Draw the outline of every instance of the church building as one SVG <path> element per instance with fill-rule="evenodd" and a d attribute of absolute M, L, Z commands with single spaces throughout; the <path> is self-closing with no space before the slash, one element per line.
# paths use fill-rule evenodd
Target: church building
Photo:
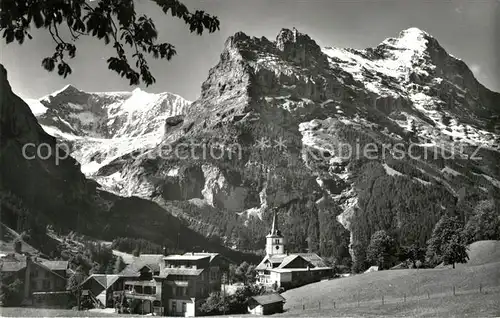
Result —
<path fill-rule="evenodd" d="M 277 288 L 282 287 L 287 289 L 318 281 L 322 279 L 331 277 L 333 274 L 333 268 L 327 266 L 324 260 L 315 253 L 288 253 L 285 248 L 285 239 L 278 228 L 277 215 L 274 212 L 272 225 L 270 233 L 266 237 L 266 255 L 256 268 L 258 274 L 257 283 L 270 287 Z"/>

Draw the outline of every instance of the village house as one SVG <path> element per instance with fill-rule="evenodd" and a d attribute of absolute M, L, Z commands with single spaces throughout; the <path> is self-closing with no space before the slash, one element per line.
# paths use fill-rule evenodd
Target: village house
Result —
<path fill-rule="evenodd" d="M 256 315 L 268 315 L 276 313 L 280 313 L 283 312 L 283 306 L 285 302 L 285 298 L 280 295 L 281 294 L 275 293 L 271 293 L 273 294 L 268 294 L 259 296 L 255 296 L 251 297 L 248 301 L 248 313 Z"/>
<path fill-rule="evenodd" d="M 132 263 L 126 266 L 124 270 L 117 274 L 92 274 L 81 284 L 81 288 L 86 297 L 90 297 L 95 307 L 115 307 L 114 296 L 124 291 L 124 284 L 125 280 L 142 280 L 151 279 L 152 275 L 159 274 L 159 265 L 165 255 L 159 254 L 142 254 L 138 257 L 136 257 Z M 144 275 L 149 272 L 152 274 L 147 277 Z"/>
<path fill-rule="evenodd" d="M 140 255 L 133 263 L 128 265 L 123 271 L 115 275 L 92 275 L 83 282 L 81 286 L 87 296 L 95 298 L 94 302 L 101 307 L 116 307 L 126 299 L 131 305 L 128 309 L 133 313 L 191 317 L 197 315 L 200 305 L 212 292 L 221 290 L 221 272 L 228 269 L 228 260 L 216 253 L 187 253 L 182 255 Z"/>
<path fill-rule="evenodd" d="M 27 306 L 46 307 L 63 307 L 68 304 L 69 294 L 66 290 L 67 274 L 69 269 L 67 261 L 52 261 L 40 259 L 29 255 L 11 254 L 4 257 L 0 260 L 0 273 L 14 275 L 23 283 L 23 299 L 22 304 Z"/>
<path fill-rule="evenodd" d="M 210 293 L 221 290 L 221 281 L 222 273 L 228 265 L 225 258 L 216 253 L 187 253 L 183 255 L 170 255 L 165 257 L 158 279 L 162 280 L 164 288 L 166 314 L 173 316 L 196 316 L 198 312 L 200 304 L 208 297 Z"/>
<path fill-rule="evenodd" d="M 276 289 L 280 287 L 287 288 L 292 288 L 318 281 L 322 279 L 331 277 L 333 274 L 333 268 L 329 267 L 321 257 L 314 253 L 289 253 L 285 251 L 285 239 L 278 228 L 277 223 L 277 216 L 275 212 L 273 216 L 273 221 L 270 233 L 266 237 L 266 255 L 256 268 L 258 274 L 257 283 Z"/>

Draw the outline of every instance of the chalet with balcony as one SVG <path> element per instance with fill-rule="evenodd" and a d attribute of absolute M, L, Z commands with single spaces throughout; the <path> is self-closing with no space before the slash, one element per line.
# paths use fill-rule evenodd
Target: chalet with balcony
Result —
<path fill-rule="evenodd" d="M 159 274 L 160 264 L 164 255 L 160 254 L 142 254 L 136 257 L 132 263 L 126 266 L 124 270 L 117 274 L 110 275 L 108 274 L 94 274 L 88 277 L 81 285 L 81 289 L 84 293 L 85 297 L 90 297 L 96 307 L 115 307 L 115 296 L 119 298 L 123 296 L 124 292 L 131 292 L 130 284 L 125 288 L 125 282 L 134 282 L 153 281 L 153 276 Z M 136 308 L 138 312 L 144 311 L 144 308 Z M 146 312 L 151 312 L 150 307 L 146 307 Z M 149 306 L 149 303 L 143 304 L 141 301 L 140 305 Z M 140 290 L 141 294 L 144 291 Z"/>
<path fill-rule="evenodd" d="M 124 275 L 122 295 L 132 304 L 131 312 L 141 314 L 148 314 L 192 317 L 197 315 L 200 304 L 212 292 L 221 290 L 221 273 L 228 268 L 228 261 L 217 253 L 187 253 L 182 255 L 174 255 L 164 256 L 154 265 L 150 264 L 137 268 L 134 275 L 126 269 L 119 275 Z"/>

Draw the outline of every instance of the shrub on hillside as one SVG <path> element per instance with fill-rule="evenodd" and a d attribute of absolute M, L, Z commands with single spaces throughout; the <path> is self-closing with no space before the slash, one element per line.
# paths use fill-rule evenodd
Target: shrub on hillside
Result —
<path fill-rule="evenodd" d="M 250 297 L 264 294 L 266 291 L 264 287 L 255 285 L 245 285 L 244 287 L 240 288 L 232 295 L 225 295 L 224 293 L 218 292 L 211 293 L 200 308 L 200 314 L 204 315 L 239 314 L 243 314 L 247 312 L 247 302 Z"/>

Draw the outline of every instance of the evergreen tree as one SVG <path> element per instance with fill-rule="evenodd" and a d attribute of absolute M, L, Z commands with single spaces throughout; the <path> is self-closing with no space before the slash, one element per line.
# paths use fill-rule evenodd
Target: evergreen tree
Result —
<path fill-rule="evenodd" d="M 427 253 L 428 257 L 433 258 L 439 262 L 444 262 L 444 265 L 452 264 L 454 269 L 456 263 L 466 263 L 469 258 L 467 252 L 466 239 L 460 223 L 456 217 L 451 218 L 446 215 L 444 215 L 436 224 L 431 237 L 428 243 Z"/>
<path fill-rule="evenodd" d="M 363 244 L 359 242 L 355 242 L 352 246 L 353 255 L 352 270 L 353 273 L 359 273 L 364 271 L 367 267 L 366 252 L 365 248 Z"/>

